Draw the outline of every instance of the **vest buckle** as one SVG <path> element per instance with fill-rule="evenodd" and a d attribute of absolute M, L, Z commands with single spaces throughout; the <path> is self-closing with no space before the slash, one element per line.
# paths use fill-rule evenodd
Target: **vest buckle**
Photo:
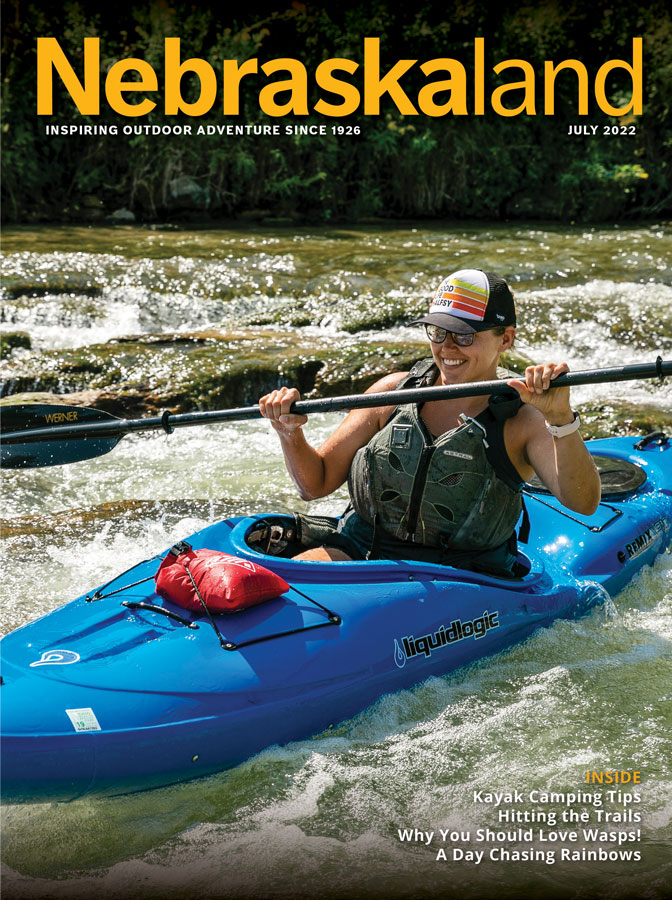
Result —
<path fill-rule="evenodd" d="M 457 418 L 465 425 L 468 423 L 476 427 L 481 430 L 483 443 L 486 448 L 490 446 L 487 440 L 487 431 L 483 424 L 474 418 L 463 413 Z"/>

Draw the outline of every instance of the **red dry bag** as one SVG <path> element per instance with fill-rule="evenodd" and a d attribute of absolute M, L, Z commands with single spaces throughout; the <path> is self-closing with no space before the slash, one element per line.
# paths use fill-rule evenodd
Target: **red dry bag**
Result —
<path fill-rule="evenodd" d="M 279 576 L 257 563 L 221 552 L 207 549 L 193 550 L 189 544 L 183 542 L 174 546 L 162 561 L 155 577 L 156 591 L 159 595 L 189 610 L 202 611 L 203 607 L 199 598 L 199 593 L 208 609 L 216 613 L 234 613 L 272 599 L 289 590 L 289 585 Z"/>

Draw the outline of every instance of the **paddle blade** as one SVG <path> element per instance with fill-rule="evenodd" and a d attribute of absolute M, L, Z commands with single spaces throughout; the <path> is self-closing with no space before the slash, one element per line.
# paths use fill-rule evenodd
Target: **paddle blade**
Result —
<path fill-rule="evenodd" d="M 0 430 L 3 436 L 14 434 L 9 443 L 3 439 L 0 449 L 0 464 L 6 468 L 33 468 L 67 464 L 100 456 L 112 450 L 124 434 L 108 436 L 64 436 L 58 434 L 58 427 L 69 424 L 82 424 L 105 421 L 116 421 L 117 417 L 103 411 L 84 407 L 44 404 L 17 404 L 0 407 Z M 38 441 L 28 439 L 24 442 L 13 433 L 54 426 L 53 438 L 47 435 Z"/>

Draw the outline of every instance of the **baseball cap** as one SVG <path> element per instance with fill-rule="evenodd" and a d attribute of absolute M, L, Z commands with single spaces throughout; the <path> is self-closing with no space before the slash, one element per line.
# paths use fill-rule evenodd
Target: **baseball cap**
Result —
<path fill-rule="evenodd" d="M 456 333 L 472 333 L 486 330 L 496 326 L 515 326 L 516 322 L 514 299 L 506 281 L 498 275 L 478 269 L 461 269 L 447 276 L 442 280 L 435 292 L 428 315 L 409 323 L 412 324 L 431 324 L 439 326 Z"/>

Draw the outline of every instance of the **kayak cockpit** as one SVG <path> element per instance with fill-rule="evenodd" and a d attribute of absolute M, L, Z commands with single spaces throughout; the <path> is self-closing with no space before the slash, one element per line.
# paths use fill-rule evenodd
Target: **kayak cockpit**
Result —
<path fill-rule="evenodd" d="M 227 539 L 228 546 L 236 555 L 246 557 L 268 567 L 289 581 L 348 583 L 419 581 L 448 581 L 490 586 L 502 586 L 514 591 L 533 591 L 546 577 L 544 563 L 538 558 L 533 562 L 526 554 L 519 550 L 517 561 L 521 575 L 515 578 L 505 578 L 446 565 L 409 560 L 389 560 L 385 559 L 328 563 L 292 559 L 294 555 L 305 549 L 296 539 L 294 529 L 294 517 L 286 515 L 260 515 L 236 519 Z"/>

